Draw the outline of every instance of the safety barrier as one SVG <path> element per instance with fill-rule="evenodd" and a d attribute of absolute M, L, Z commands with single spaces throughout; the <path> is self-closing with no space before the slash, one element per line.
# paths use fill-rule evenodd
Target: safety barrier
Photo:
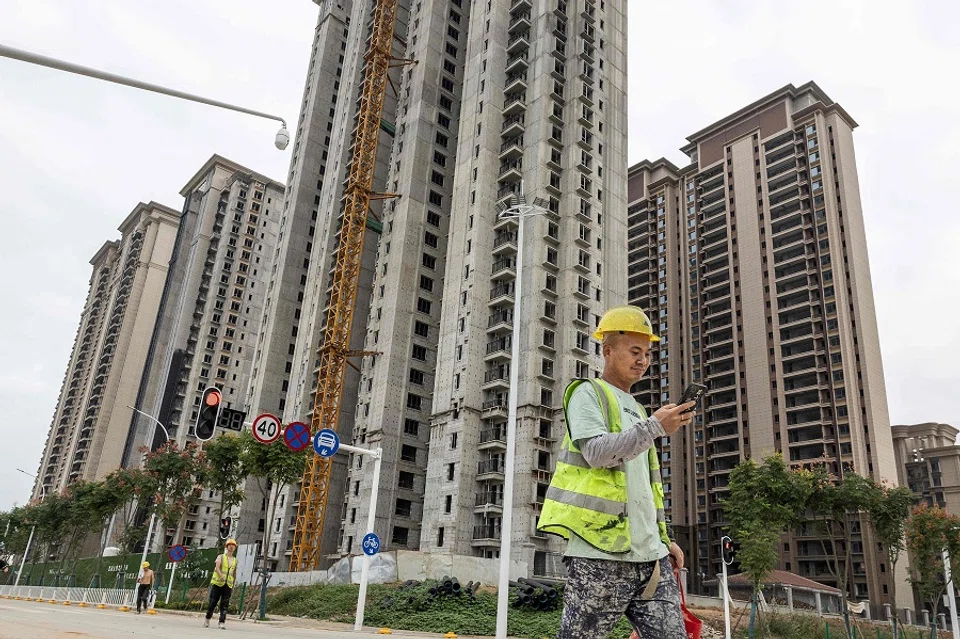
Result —
<path fill-rule="evenodd" d="M 136 606 L 135 592 L 129 589 L 91 588 L 17 585 L 0 586 L 0 598 L 67 605 L 77 605 L 82 607 L 93 606 L 100 608 L 115 607 L 119 608 Z"/>

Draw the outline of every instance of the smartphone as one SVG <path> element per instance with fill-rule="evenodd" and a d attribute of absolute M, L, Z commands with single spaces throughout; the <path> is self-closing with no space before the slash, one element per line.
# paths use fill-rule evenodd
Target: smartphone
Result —
<path fill-rule="evenodd" d="M 699 402 L 702 395 L 706 390 L 706 386 L 692 382 L 684 391 L 680 399 L 677 403 L 678 406 L 692 401 Z M 683 412 L 688 413 L 697 409 L 695 408 Z"/>

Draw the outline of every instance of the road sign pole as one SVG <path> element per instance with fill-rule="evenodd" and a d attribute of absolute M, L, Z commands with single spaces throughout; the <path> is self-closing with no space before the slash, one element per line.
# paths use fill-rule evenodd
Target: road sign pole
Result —
<path fill-rule="evenodd" d="M 374 532 L 382 459 L 382 449 L 378 448 L 366 453 L 373 457 L 375 461 L 371 492 L 371 502 L 368 514 L 367 529 L 368 533 Z M 354 630 L 356 632 L 361 630 L 363 624 L 368 581 L 371 556 L 364 551 L 356 616 Z"/>
<path fill-rule="evenodd" d="M 165 604 L 169 604 L 171 592 L 173 587 L 174 579 L 176 568 L 179 562 L 173 562 L 173 566 L 171 571 L 170 582 L 169 582 L 165 598 Z"/>

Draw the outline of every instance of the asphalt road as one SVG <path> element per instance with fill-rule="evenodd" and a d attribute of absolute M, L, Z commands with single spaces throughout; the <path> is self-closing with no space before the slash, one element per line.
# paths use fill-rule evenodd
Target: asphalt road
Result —
<path fill-rule="evenodd" d="M 354 633 L 348 629 L 321 629 L 307 621 L 302 625 L 295 621 L 263 623 L 228 619 L 226 632 L 216 629 L 216 617 L 211 621 L 212 628 L 202 628 L 203 615 L 195 614 L 187 615 L 162 612 L 156 615 L 138 615 L 134 612 L 125 612 L 11 600 L 0 600 L 0 639 L 118 639 L 130 637 L 165 639 L 214 639 L 233 636 L 246 637 L 296 638 L 309 637 L 320 639 L 348 638 L 357 639 L 381 639 L 385 636 L 370 632 Z M 443 637 L 438 634 L 420 634 L 394 631 L 393 636 L 404 637 Z"/>

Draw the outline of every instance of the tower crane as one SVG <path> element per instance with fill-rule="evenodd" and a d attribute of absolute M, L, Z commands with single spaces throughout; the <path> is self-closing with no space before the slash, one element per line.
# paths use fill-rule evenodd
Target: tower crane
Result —
<path fill-rule="evenodd" d="M 391 53 L 399 0 L 376 0 L 371 34 L 365 58 L 366 64 L 354 135 L 353 154 L 344 194 L 342 220 L 335 254 L 331 290 L 323 338 L 320 347 L 319 373 L 311 421 L 311 431 L 315 433 L 322 428 L 337 428 L 348 357 L 366 353 L 349 351 L 351 330 L 356 302 L 368 209 L 371 201 L 396 197 L 395 193 L 373 193 L 373 181 L 381 118 L 391 66 L 413 62 L 409 60 L 396 60 Z M 319 565 L 321 542 L 332 467 L 331 459 L 311 455 L 304 472 L 294 534 L 290 567 L 291 571 L 315 570 Z"/>

